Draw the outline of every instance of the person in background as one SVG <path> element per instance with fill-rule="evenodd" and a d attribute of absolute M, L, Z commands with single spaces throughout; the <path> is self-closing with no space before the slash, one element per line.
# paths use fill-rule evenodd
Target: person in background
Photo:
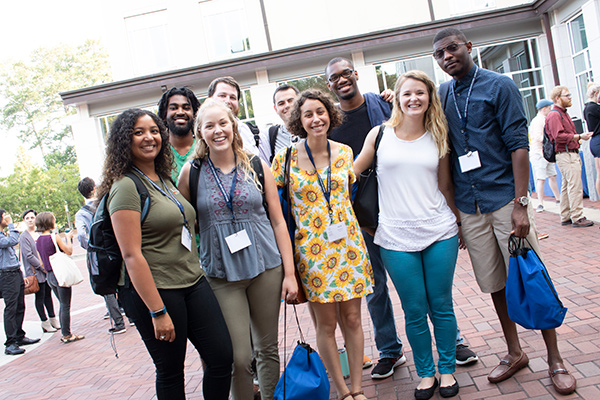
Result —
<path fill-rule="evenodd" d="M 3 319 L 6 338 L 5 344 L 5 354 L 10 355 L 17 355 L 25 353 L 25 350 L 19 346 L 29 345 L 39 342 L 40 338 L 34 339 L 27 338 L 22 327 L 25 312 L 24 289 L 24 284 L 19 262 L 15 252 L 14 248 L 19 242 L 19 233 L 13 223 L 11 215 L 5 209 L 0 209 L 0 291 L 4 300 L 5 305 Z M 8 235 L 4 234 L 6 229 L 8 229 Z"/>
<path fill-rule="evenodd" d="M 43 332 L 53 333 L 60 329 L 60 323 L 56 317 L 52 297 L 52 291 L 47 281 L 46 272 L 41 262 L 36 246 L 36 242 L 39 236 L 35 226 L 36 211 L 32 209 L 28 209 L 23 214 L 23 219 L 26 228 L 20 237 L 20 244 L 21 258 L 26 276 L 34 276 L 37 278 L 39 289 L 35 294 L 35 304 L 36 310 L 40 319 Z"/>
<path fill-rule="evenodd" d="M 81 335 L 76 335 L 71 332 L 71 315 L 70 311 L 71 307 L 72 291 L 72 287 L 61 287 L 55 277 L 49 257 L 57 252 L 57 246 L 59 250 L 70 256 L 73 250 L 72 243 L 73 231 L 66 233 L 66 241 L 61 238 L 54 233 L 56 229 L 56 223 L 54 215 L 50 212 L 41 212 L 36 216 L 35 223 L 37 232 L 40 233 L 36 243 L 36 247 L 39 254 L 46 273 L 47 281 L 55 295 L 59 300 L 59 313 L 60 327 L 62 335 L 61 341 L 64 343 L 69 343 L 86 338 Z"/>
<path fill-rule="evenodd" d="M 575 126 L 567 112 L 567 108 L 572 106 L 572 96 L 568 88 L 564 86 L 555 86 L 549 95 L 554 103 L 552 110 L 545 119 L 545 128 L 549 135 L 554 140 L 556 155 L 556 163 L 562 175 L 562 182 L 560 194 L 560 210 L 561 226 L 570 225 L 576 228 L 593 226 L 594 222 L 587 219 L 583 214 L 583 202 L 582 163 L 579 153 L 580 145 L 579 140 L 590 140 L 592 132 L 577 134 Z"/>
<path fill-rule="evenodd" d="M 377 169 L 379 212 L 379 224 L 376 230 L 374 242 L 381 247 L 381 257 L 399 295 L 404 310 L 407 336 L 411 345 L 418 376 L 422 379 L 415 391 L 415 399 L 430 399 L 438 385 L 432 350 L 432 341 L 428 321 L 428 315 L 434 328 L 435 340 L 439 357 L 438 364 L 440 395 L 445 398 L 456 396 L 460 388 L 453 374 L 456 368 L 456 356 L 455 343 L 457 326 L 452 297 L 453 279 L 459 247 L 459 239 L 457 221 L 458 211 L 454 205 L 453 190 L 450 169 L 447 124 L 436 90 L 435 84 L 424 72 L 413 70 L 400 75 L 395 85 L 395 98 L 391 119 L 384 124 L 380 144 L 377 150 Z M 369 132 L 361 152 L 354 162 L 355 173 L 359 174 L 371 166 L 375 155 L 375 141 L 381 129 L 378 125 Z"/>
<path fill-rule="evenodd" d="M 96 209 L 96 186 L 93 179 L 86 177 L 81 180 L 78 184 L 78 189 L 80 193 L 86 200 L 82 208 L 78 210 L 75 216 L 75 224 L 77 232 L 77 238 L 82 248 L 87 250 L 89 237 L 90 229 Z M 114 324 L 107 332 L 114 334 L 121 334 L 126 332 L 126 328 L 124 324 L 124 320 L 115 294 L 103 295 L 108 314 Z"/>
<path fill-rule="evenodd" d="M 235 116 L 224 103 L 210 99 L 204 103 L 197 114 L 195 129 L 200 140 L 195 157 L 200 163 L 196 193 L 190 193 L 189 180 L 190 162 L 183 167 L 179 187 L 182 194 L 188 201 L 195 198 L 200 238 L 200 259 L 223 312 L 232 339 L 234 359 L 232 382 L 232 399 L 237 400 L 251 399 L 253 391 L 251 368 L 253 348 L 256 358 L 256 368 L 262 400 L 272 400 L 280 373 L 278 346 L 278 325 L 281 300 L 293 301 L 296 297 L 298 289 L 295 277 L 292 250 L 286 224 L 281 211 L 278 194 L 272 175 L 266 162 L 260 160 L 264 174 L 264 188 L 251 165 L 252 156 L 244 151 Z M 249 241 L 238 243 L 232 239 L 244 237 Z"/>
<path fill-rule="evenodd" d="M 158 116 L 148 110 L 130 109 L 120 114 L 112 124 L 107 142 L 102 184 L 98 188 L 98 199 L 108 194 L 107 204 L 117 242 L 121 250 L 127 274 L 131 282 L 118 291 L 128 315 L 134 319 L 136 327 L 156 367 L 156 393 L 159 400 L 185 399 L 184 365 L 188 338 L 198 351 L 205 366 L 202 392 L 205 400 L 227 400 L 231 379 L 232 351 L 230 337 L 218 303 L 208 283 L 198 260 L 194 231 L 195 211 L 171 182 L 173 162 L 166 129 Z M 129 172 L 135 174 L 148 189 L 151 205 L 146 219 L 140 224 L 141 210 L 140 197 L 133 180 L 124 175 Z"/>
<path fill-rule="evenodd" d="M 593 83 L 589 83 L 587 93 L 588 101 L 585 105 L 584 110 L 584 116 L 588 129 L 593 133 L 589 143 L 591 153 L 594 157 L 596 172 L 596 180 L 595 184 L 597 193 L 600 197 L 600 103 L 600 85 Z"/>
<path fill-rule="evenodd" d="M 317 346 L 340 399 L 357 400 L 366 399 L 362 389 L 362 375 L 364 340 L 361 317 L 361 299 L 373 291 L 373 275 L 365 243 L 351 205 L 351 186 L 356 178 L 352 168 L 353 155 L 350 147 L 328 139 L 332 129 L 342 123 L 342 113 L 334 104 L 330 96 L 318 90 L 310 89 L 301 93 L 294 104 L 288 125 L 290 132 L 303 140 L 292 147 L 289 170 L 291 207 L 296 226 L 295 239 L 295 260 L 305 293 L 316 318 Z M 335 336 L 338 314 L 342 320 L 344 340 L 346 344 L 350 377 L 350 390 L 344 381 Z M 282 149 L 275 157 L 272 168 L 276 183 L 281 188 L 284 184 L 284 170 L 286 149 Z"/>
<path fill-rule="evenodd" d="M 536 212 L 544 212 L 544 193 L 545 180 L 548 179 L 550 187 L 555 197 L 556 203 L 560 203 L 560 191 L 559 193 L 556 177 L 556 164 L 549 162 L 544 158 L 542 149 L 544 133 L 544 125 L 546 117 L 550 112 L 553 104 L 550 100 L 542 99 L 535 105 L 538 111 L 535 117 L 531 121 L 529 128 L 530 151 L 529 156 L 532 167 L 535 183 L 535 188 L 538 195 L 539 204 L 536 209 Z"/>
<path fill-rule="evenodd" d="M 271 163 L 275 155 L 283 148 L 289 147 L 292 143 L 297 141 L 297 137 L 291 135 L 286 126 L 289 120 L 289 117 L 293 103 L 300 91 L 295 86 L 287 84 L 277 86 L 273 96 L 274 109 L 283 122 L 283 126 L 278 124 L 271 126 L 268 131 L 270 150 L 269 160 Z"/>
<path fill-rule="evenodd" d="M 171 174 L 171 178 L 176 184 L 178 179 L 181 168 L 194 152 L 194 136 L 193 129 L 194 118 L 200 104 L 196 96 L 189 88 L 183 87 L 173 87 L 165 92 L 158 103 L 158 115 L 166 126 L 169 133 L 169 145 L 173 154 L 175 164 L 175 168 Z"/>

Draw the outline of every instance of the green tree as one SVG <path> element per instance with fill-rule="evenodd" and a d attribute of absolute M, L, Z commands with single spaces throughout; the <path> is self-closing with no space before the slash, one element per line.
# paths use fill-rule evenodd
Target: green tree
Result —
<path fill-rule="evenodd" d="M 62 45 L 51 48 L 40 48 L 31 53 L 30 59 L 0 66 L 0 98 L 4 98 L 5 102 L 0 109 L 0 124 L 9 130 L 15 130 L 19 138 L 31 148 L 38 148 L 41 152 L 47 167 L 72 164 L 76 161 L 73 145 L 73 136 L 70 126 L 64 118 L 75 110 L 66 111 L 58 93 L 112 81 L 107 53 L 98 41 L 88 40 L 83 44 L 75 47 Z"/>

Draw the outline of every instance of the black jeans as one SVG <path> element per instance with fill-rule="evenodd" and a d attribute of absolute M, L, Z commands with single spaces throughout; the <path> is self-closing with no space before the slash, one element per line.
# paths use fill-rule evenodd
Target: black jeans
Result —
<path fill-rule="evenodd" d="M 35 293 L 35 304 L 36 310 L 39 316 L 41 321 L 45 321 L 49 318 L 46 317 L 55 318 L 55 313 L 52 298 L 52 292 L 49 285 L 46 280 L 45 282 L 39 284 L 39 291 Z M 48 313 L 48 316 L 46 316 L 46 309 Z"/>
<path fill-rule="evenodd" d="M 146 306 L 132 286 L 119 290 L 119 295 L 127 314 L 131 315 L 148 351 L 152 358 L 156 367 L 156 390 L 158 399 L 185 399 L 184 380 L 184 363 L 188 338 L 196 348 L 205 364 L 203 387 L 203 395 L 205 400 L 227 400 L 229 395 L 233 358 L 233 352 L 229 333 L 218 303 L 205 277 L 193 286 L 181 289 L 158 289 L 175 328 L 176 339 L 172 342 L 160 341 L 155 338 L 153 323 Z"/>
<path fill-rule="evenodd" d="M 4 326 L 6 337 L 5 346 L 18 343 L 18 341 L 24 337 L 25 333 L 22 328 L 25 310 L 24 293 L 24 284 L 21 271 L 18 268 L 11 271 L 0 271 L 0 291 L 4 299 L 5 306 L 4 313 Z"/>
<path fill-rule="evenodd" d="M 59 317 L 61 328 L 61 333 L 63 337 L 71 336 L 71 318 L 70 313 L 72 293 L 72 287 L 63 287 L 59 286 L 54 274 L 51 270 L 47 275 L 47 282 L 56 296 L 59 300 Z"/>

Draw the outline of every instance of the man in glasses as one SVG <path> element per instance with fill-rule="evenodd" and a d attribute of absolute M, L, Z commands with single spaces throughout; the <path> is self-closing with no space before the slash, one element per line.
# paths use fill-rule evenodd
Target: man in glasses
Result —
<path fill-rule="evenodd" d="M 560 199 L 560 205 L 561 225 L 570 225 L 574 227 L 589 227 L 595 223 L 583 216 L 583 188 L 581 174 L 582 166 L 579 154 L 580 140 L 589 140 L 592 134 L 591 132 L 577 134 L 573 122 L 565 109 L 572 106 L 571 94 L 566 86 L 555 86 L 549 95 L 554 103 L 552 110 L 546 118 L 545 123 L 545 128 L 549 135 L 554 140 L 556 155 L 556 163 L 562 175 L 562 181 Z"/>
<path fill-rule="evenodd" d="M 460 211 L 459 233 L 463 236 L 478 284 L 483 292 L 490 293 L 507 343 L 508 351 L 499 364 L 488 374 L 488 380 L 493 383 L 504 381 L 528 365 L 528 358 L 521 347 L 515 323 L 509 318 L 505 293 L 509 257 L 508 240 L 512 232 L 518 237 L 526 237 L 536 252 L 540 254 L 535 226 L 528 210 L 529 200 L 527 195 L 529 174 L 528 139 L 527 123 L 520 93 L 516 85 L 509 77 L 476 66 L 471 57 L 472 45 L 461 31 L 448 27 L 438 32 L 433 39 L 433 55 L 440 67 L 454 79 L 439 86 L 440 99 L 448 122 L 452 150 L 451 155 L 453 180 L 455 185 L 455 203 Z M 572 393 L 576 386 L 576 380 L 565 368 L 557 346 L 556 329 L 541 330 L 548 351 L 549 374 L 555 390 L 562 394 Z"/>

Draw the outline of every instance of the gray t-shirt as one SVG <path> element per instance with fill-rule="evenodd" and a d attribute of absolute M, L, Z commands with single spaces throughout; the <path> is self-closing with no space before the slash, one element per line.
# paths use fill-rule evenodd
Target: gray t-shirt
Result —
<path fill-rule="evenodd" d="M 235 222 L 206 160 L 203 160 L 199 176 L 197 203 L 200 243 L 200 257 L 201 263 L 209 277 L 225 279 L 230 282 L 254 278 L 266 270 L 279 266 L 282 262 L 273 230 L 262 203 L 262 195 L 253 182 L 245 178 L 241 167 L 235 167 L 238 171 L 235 192 L 233 199 L 233 211 L 235 215 Z M 244 229 L 250 239 L 251 245 L 232 254 L 224 238 Z M 225 175 L 220 169 L 215 168 L 217 174 L 228 194 L 233 180 L 234 170 Z"/>

